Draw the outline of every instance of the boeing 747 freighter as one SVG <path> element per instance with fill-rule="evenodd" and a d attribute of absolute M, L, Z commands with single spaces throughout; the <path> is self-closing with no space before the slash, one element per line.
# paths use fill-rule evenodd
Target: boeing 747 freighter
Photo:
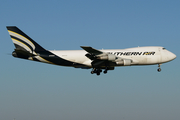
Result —
<path fill-rule="evenodd" d="M 167 50 L 163 47 L 155 46 L 139 47 L 123 49 L 118 49 L 98 50 L 93 48 L 89 46 L 79 46 L 84 50 L 47 50 L 42 47 L 37 43 L 18 28 L 14 26 L 8 26 L 7 28 L 11 38 L 15 46 L 15 48 L 12 54 L 14 57 L 31 60 L 41 62 L 57 65 L 64 66 L 79 68 L 88 69 L 92 68 L 91 74 L 95 73 L 99 76 L 103 69 L 105 71 L 102 71 L 106 74 L 108 70 L 114 70 L 115 67 L 122 66 L 148 65 L 152 65 L 157 64 L 158 66 L 158 72 L 162 71 L 161 70 L 160 65 L 167 62 L 174 60 L 177 56 L 171 52 Z"/>

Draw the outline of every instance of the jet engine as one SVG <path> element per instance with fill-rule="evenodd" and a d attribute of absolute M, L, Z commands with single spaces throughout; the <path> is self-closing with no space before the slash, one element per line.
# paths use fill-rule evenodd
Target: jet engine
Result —
<path fill-rule="evenodd" d="M 106 55 L 98 56 L 98 59 L 102 60 L 115 61 L 116 60 L 116 56 L 112 54 L 108 54 Z"/>
<path fill-rule="evenodd" d="M 124 59 L 124 66 L 130 66 L 132 61 L 133 60 L 128 59 Z"/>
<path fill-rule="evenodd" d="M 124 59 L 120 61 L 117 61 L 116 63 L 117 65 L 130 66 L 132 62 L 132 60 L 128 59 Z"/>

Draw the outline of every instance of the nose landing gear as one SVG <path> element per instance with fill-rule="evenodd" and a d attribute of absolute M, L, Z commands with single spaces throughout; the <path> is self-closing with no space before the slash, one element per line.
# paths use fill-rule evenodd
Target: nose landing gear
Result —
<path fill-rule="evenodd" d="M 158 64 L 159 69 L 158 67 L 157 71 L 160 72 L 161 72 L 161 70 L 160 65 L 162 64 Z"/>

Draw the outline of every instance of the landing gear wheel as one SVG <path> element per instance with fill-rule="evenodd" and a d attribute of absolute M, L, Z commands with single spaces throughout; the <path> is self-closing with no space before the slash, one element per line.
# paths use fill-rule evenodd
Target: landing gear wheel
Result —
<path fill-rule="evenodd" d="M 104 74 L 106 74 L 108 70 L 108 69 L 107 65 L 104 71 Z"/>
<path fill-rule="evenodd" d="M 158 68 L 157 71 L 160 72 L 161 72 L 161 68 Z"/>
<path fill-rule="evenodd" d="M 99 74 L 103 71 L 100 69 L 98 69 L 96 73 L 98 74 L 96 75 L 101 75 Z"/>
<path fill-rule="evenodd" d="M 95 73 L 98 75 L 100 75 L 100 72 Z"/>
<path fill-rule="evenodd" d="M 107 70 L 105 70 L 104 73 L 105 75 L 107 72 Z"/>
<path fill-rule="evenodd" d="M 91 72 L 91 74 L 93 74 L 97 72 L 97 71 L 94 67 Z"/>
<path fill-rule="evenodd" d="M 101 69 L 97 68 L 93 68 L 91 72 L 91 74 L 97 73 L 95 74 L 99 75 L 101 75 L 99 74 L 103 71 Z"/>

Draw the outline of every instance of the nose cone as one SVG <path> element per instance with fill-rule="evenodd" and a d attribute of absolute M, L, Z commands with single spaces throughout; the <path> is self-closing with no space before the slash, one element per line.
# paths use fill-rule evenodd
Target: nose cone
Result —
<path fill-rule="evenodd" d="M 168 57 L 167 57 L 169 62 L 170 61 L 171 61 L 175 59 L 176 57 L 177 56 L 173 53 L 169 51 L 168 52 Z"/>
<path fill-rule="evenodd" d="M 177 57 L 176 56 L 175 54 L 170 52 L 169 58 L 172 60 L 173 60 Z"/>
<path fill-rule="evenodd" d="M 171 61 L 175 59 L 176 57 L 177 56 L 173 53 L 167 50 L 163 50 L 162 55 L 162 61 L 163 63 Z"/>

